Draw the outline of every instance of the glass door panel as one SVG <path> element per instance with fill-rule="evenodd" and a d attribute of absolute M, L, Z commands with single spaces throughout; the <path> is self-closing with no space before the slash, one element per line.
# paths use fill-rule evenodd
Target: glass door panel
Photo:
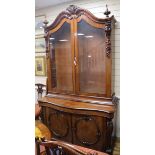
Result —
<path fill-rule="evenodd" d="M 77 42 L 78 48 L 79 68 L 79 74 L 80 92 L 85 93 L 106 94 L 106 80 L 105 71 L 106 67 L 105 66 L 105 43 L 104 45 L 105 34 L 104 29 L 94 27 L 87 23 L 83 20 L 81 20 L 77 25 Z"/>
<path fill-rule="evenodd" d="M 50 39 L 50 54 L 51 60 L 52 84 L 52 89 L 60 91 L 73 91 L 73 85 L 72 66 L 72 62 L 71 43 L 71 32 L 70 23 L 69 25 L 66 21 L 61 27 L 61 28 L 56 31 L 57 32 L 52 33 L 49 39 Z"/>

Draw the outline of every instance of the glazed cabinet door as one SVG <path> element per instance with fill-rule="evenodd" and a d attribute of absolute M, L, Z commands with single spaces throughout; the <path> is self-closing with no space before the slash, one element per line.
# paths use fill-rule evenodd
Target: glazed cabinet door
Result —
<path fill-rule="evenodd" d="M 47 116 L 47 121 L 48 127 L 50 130 L 52 134 L 53 139 L 54 138 L 68 142 L 72 142 L 71 125 L 71 116 L 70 114 L 59 111 L 49 108 L 48 107 Z"/>
<path fill-rule="evenodd" d="M 51 81 L 49 89 L 51 89 L 52 92 L 57 92 L 62 93 L 60 92 L 72 93 L 74 89 L 74 77 L 73 72 L 74 68 L 73 63 L 73 58 L 74 52 L 73 45 L 72 32 L 71 22 L 69 22 L 65 21 L 64 23 L 60 23 L 56 28 L 50 31 L 49 40 L 49 41 L 50 61 L 48 66 L 50 68 L 48 72 L 49 73 L 48 80 Z"/>
<path fill-rule="evenodd" d="M 105 145 L 106 125 L 105 118 L 99 117 L 90 116 L 82 115 L 73 115 L 72 120 L 73 138 L 73 143 L 81 146 L 81 145 L 85 147 L 91 148 L 97 150 L 105 150 Z"/>
<path fill-rule="evenodd" d="M 78 90 L 80 94 L 91 94 L 96 96 L 97 95 L 105 95 L 106 93 L 106 62 L 105 41 L 105 34 L 104 25 L 98 24 L 98 25 L 92 22 L 87 21 L 87 22 L 83 19 L 79 19 L 81 20 L 77 20 L 77 36 L 76 45 L 77 47 L 76 52 L 76 56 L 78 60 L 78 66 L 76 71 L 77 75 L 77 81 L 76 81 L 79 85 Z"/>

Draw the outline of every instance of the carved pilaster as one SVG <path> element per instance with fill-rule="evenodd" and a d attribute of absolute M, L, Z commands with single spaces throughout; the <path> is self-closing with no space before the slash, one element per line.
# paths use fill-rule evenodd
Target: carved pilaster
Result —
<path fill-rule="evenodd" d="M 42 108 L 40 116 L 42 122 L 46 125 L 47 125 L 46 116 L 46 108 L 42 106 L 41 108 Z"/>
<path fill-rule="evenodd" d="M 111 51 L 111 43 L 110 39 L 111 31 L 111 22 L 108 18 L 105 24 L 105 28 L 106 40 L 106 56 L 109 57 L 110 57 Z M 108 9 L 108 7 L 106 4 L 106 11 L 103 13 L 107 16 L 105 17 L 109 17 L 110 12 L 111 13 Z"/>
<path fill-rule="evenodd" d="M 106 22 L 105 25 L 105 29 L 106 43 L 106 56 L 109 57 L 110 57 L 111 51 L 111 42 L 110 38 L 111 34 L 111 21 L 110 20 Z"/>
<path fill-rule="evenodd" d="M 48 52 L 49 54 L 48 50 L 48 46 L 49 42 L 47 35 L 47 33 L 46 31 L 44 35 L 45 41 L 46 46 L 45 44 L 46 48 L 46 52 L 45 50 L 46 54 L 46 57 L 48 57 Z"/>
<path fill-rule="evenodd" d="M 106 152 L 108 153 L 112 153 L 112 138 L 113 124 L 112 119 L 107 119 L 107 130 L 106 134 L 107 138 L 106 136 L 107 141 Z"/>
<path fill-rule="evenodd" d="M 44 23 L 44 35 L 46 46 L 46 58 L 50 57 L 49 56 L 48 47 L 48 43 L 47 30 L 46 32 L 47 24 L 50 23 L 46 20 L 42 23 Z"/>

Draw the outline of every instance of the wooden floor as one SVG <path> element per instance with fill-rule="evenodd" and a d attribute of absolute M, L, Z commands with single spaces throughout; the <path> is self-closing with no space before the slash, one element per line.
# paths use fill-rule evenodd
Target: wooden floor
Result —
<path fill-rule="evenodd" d="M 113 154 L 111 155 L 120 155 L 120 140 L 116 140 L 114 144 Z"/>

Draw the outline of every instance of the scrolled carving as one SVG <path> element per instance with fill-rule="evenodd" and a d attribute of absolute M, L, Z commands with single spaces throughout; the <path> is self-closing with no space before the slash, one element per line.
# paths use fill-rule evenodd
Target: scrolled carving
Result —
<path fill-rule="evenodd" d="M 86 10 L 74 5 L 70 5 L 66 10 L 61 13 L 65 16 L 65 17 L 69 19 L 73 19 L 77 18 L 83 14 L 87 13 L 86 12 Z"/>
<path fill-rule="evenodd" d="M 88 11 L 86 11 L 86 10 L 74 5 L 70 5 L 63 13 L 67 14 L 64 16 L 69 19 L 75 19 L 82 15 L 83 14 L 85 14 L 87 12 L 88 14 Z"/>
<path fill-rule="evenodd" d="M 77 12 L 80 8 L 74 5 L 70 5 L 66 10 L 67 11 L 71 14 L 75 14 L 73 15 L 77 14 Z"/>
<path fill-rule="evenodd" d="M 97 124 L 97 123 L 94 118 L 87 116 L 83 116 L 85 117 L 82 117 L 77 120 L 76 120 L 75 124 L 73 128 L 73 132 L 74 132 L 77 139 L 80 143 L 85 145 L 86 146 L 90 146 L 96 144 L 99 140 L 101 136 L 101 133 Z M 83 141 L 83 140 L 78 137 L 77 132 L 77 127 L 81 120 L 82 121 L 83 120 L 87 122 L 90 121 L 92 121 L 94 123 L 97 131 L 96 134 L 96 140 L 92 142 Z"/>

